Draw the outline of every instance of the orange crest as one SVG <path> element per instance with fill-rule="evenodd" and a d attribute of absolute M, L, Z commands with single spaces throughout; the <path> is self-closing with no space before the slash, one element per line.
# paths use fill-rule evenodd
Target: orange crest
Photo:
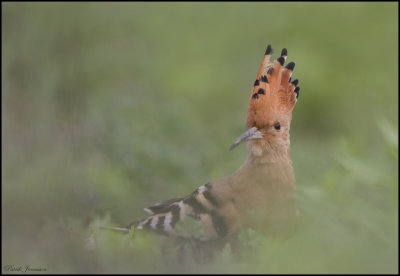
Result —
<path fill-rule="evenodd" d="M 300 88 L 296 86 L 298 82 L 297 80 L 290 82 L 292 73 L 295 65 L 294 62 L 290 62 L 284 68 L 283 65 L 287 56 L 287 52 L 286 48 L 282 49 L 281 55 L 278 59 L 271 63 L 269 62 L 272 50 L 270 45 L 268 45 L 262 62 L 257 74 L 256 80 L 250 97 L 247 119 L 247 129 L 254 127 L 258 129 L 266 128 L 276 116 L 291 118 L 291 114 L 298 97 Z"/>

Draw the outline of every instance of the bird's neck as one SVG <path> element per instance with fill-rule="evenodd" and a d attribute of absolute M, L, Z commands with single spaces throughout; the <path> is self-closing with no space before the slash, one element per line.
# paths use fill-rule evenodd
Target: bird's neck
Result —
<path fill-rule="evenodd" d="M 272 143 L 267 139 L 254 139 L 247 142 L 248 151 L 246 163 L 257 165 L 268 164 L 285 163 L 289 162 L 291 165 L 290 150 L 290 140 L 288 134 L 287 137 L 277 140 Z"/>
<path fill-rule="evenodd" d="M 249 171 L 256 175 L 267 175 L 271 178 L 277 178 L 277 182 L 283 181 L 291 184 L 295 182 L 294 176 L 294 172 L 290 155 L 290 146 L 289 133 L 288 135 L 279 140 L 275 139 L 272 144 L 269 139 L 259 139 L 249 140 L 247 143 L 248 149 L 248 153 L 246 161 L 243 166 Z"/>

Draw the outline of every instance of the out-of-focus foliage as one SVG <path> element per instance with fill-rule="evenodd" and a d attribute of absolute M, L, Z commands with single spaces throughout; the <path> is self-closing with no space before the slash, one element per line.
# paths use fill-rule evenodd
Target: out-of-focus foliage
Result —
<path fill-rule="evenodd" d="M 94 273 L 99 272 L 132 273 L 146 272 L 157 273 L 245 272 L 260 273 L 395 273 L 398 269 L 398 24 L 398 3 L 12 3 L 2 4 L 2 264 L 43 267 L 52 273 Z M 98 225 L 122 225 L 145 216 L 142 208 L 162 200 L 190 193 L 198 186 L 236 170 L 245 159 L 246 150 L 243 145 L 231 152 L 227 150 L 232 141 L 245 130 L 245 120 L 250 90 L 267 43 L 273 44 L 275 58 L 284 46 L 288 49 L 288 61 L 296 61 L 294 77 L 299 79 L 300 96 L 293 113 L 291 133 L 291 151 L 298 187 L 298 201 L 303 223 L 294 237 L 284 241 L 265 237 L 248 228 L 239 238 L 245 250 L 235 254 L 229 244 L 207 265 L 197 264 L 189 254 L 185 261 L 164 251 L 165 239 L 141 232 L 124 235 L 96 230 Z M 90 234 L 97 239 L 95 250 L 85 250 Z"/>

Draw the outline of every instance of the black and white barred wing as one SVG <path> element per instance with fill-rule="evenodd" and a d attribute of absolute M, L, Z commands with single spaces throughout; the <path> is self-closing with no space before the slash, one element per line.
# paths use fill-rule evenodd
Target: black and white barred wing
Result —
<path fill-rule="evenodd" d="M 186 217 L 191 217 L 201 221 L 205 239 L 227 236 L 228 230 L 224 217 L 219 214 L 218 211 L 220 204 L 219 200 L 213 194 L 212 189 L 212 185 L 208 183 L 208 184 L 201 186 L 188 196 L 172 199 L 153 205 L 144 209 L 152 215 L 138 222 L 133 223 L 129 226 L 135 225 L 139 229 L 148 229 L 155 230 L 162 233 L 168 234 L 175 233 L 175 227 L 178 222 Z"/>

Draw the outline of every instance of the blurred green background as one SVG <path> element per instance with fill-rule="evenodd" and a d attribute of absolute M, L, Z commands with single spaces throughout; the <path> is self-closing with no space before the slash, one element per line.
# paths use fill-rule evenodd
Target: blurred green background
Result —
<path fill-rule="evenodd" d="M 51 273 L 172 273 L 397 273 L 398 267 L 398 3 L 68 3 L 2 3 L 2 265 L 28 265 L 45 268 Z M 291 152 L 297 181 L 299 209 L 302 213 L 302 224 L 297 234 L 287 241 L 277 241 L 248 230 L 241 237 L 245 250 L 236 256 L 227 245 L 210 264 L 200 265 L 190 261 L 180 263 L 178 258 L 165 262 L 160 244 L 166 241 L 150 235 L 143 235 L 134 240 L 112 233 L 97 233 L 99 241 L 95 250 L 86 251 L 84 241 L 100 224 L 122 225 L 145 216 L 143 208 L 159 201 L 190 193 L 198 186 L 235 171 L 245 159 L 246 147 L 242 146 L 229 153 L 228 146 L 244 131 L 249 93 L 267 44 L 272 44 L 275 59 L 284 46 L 288 49 L 288 60 L 297 62 L 293 77 L 299 79 L 300 96 L 293 113 L 291 132 Z"/>

